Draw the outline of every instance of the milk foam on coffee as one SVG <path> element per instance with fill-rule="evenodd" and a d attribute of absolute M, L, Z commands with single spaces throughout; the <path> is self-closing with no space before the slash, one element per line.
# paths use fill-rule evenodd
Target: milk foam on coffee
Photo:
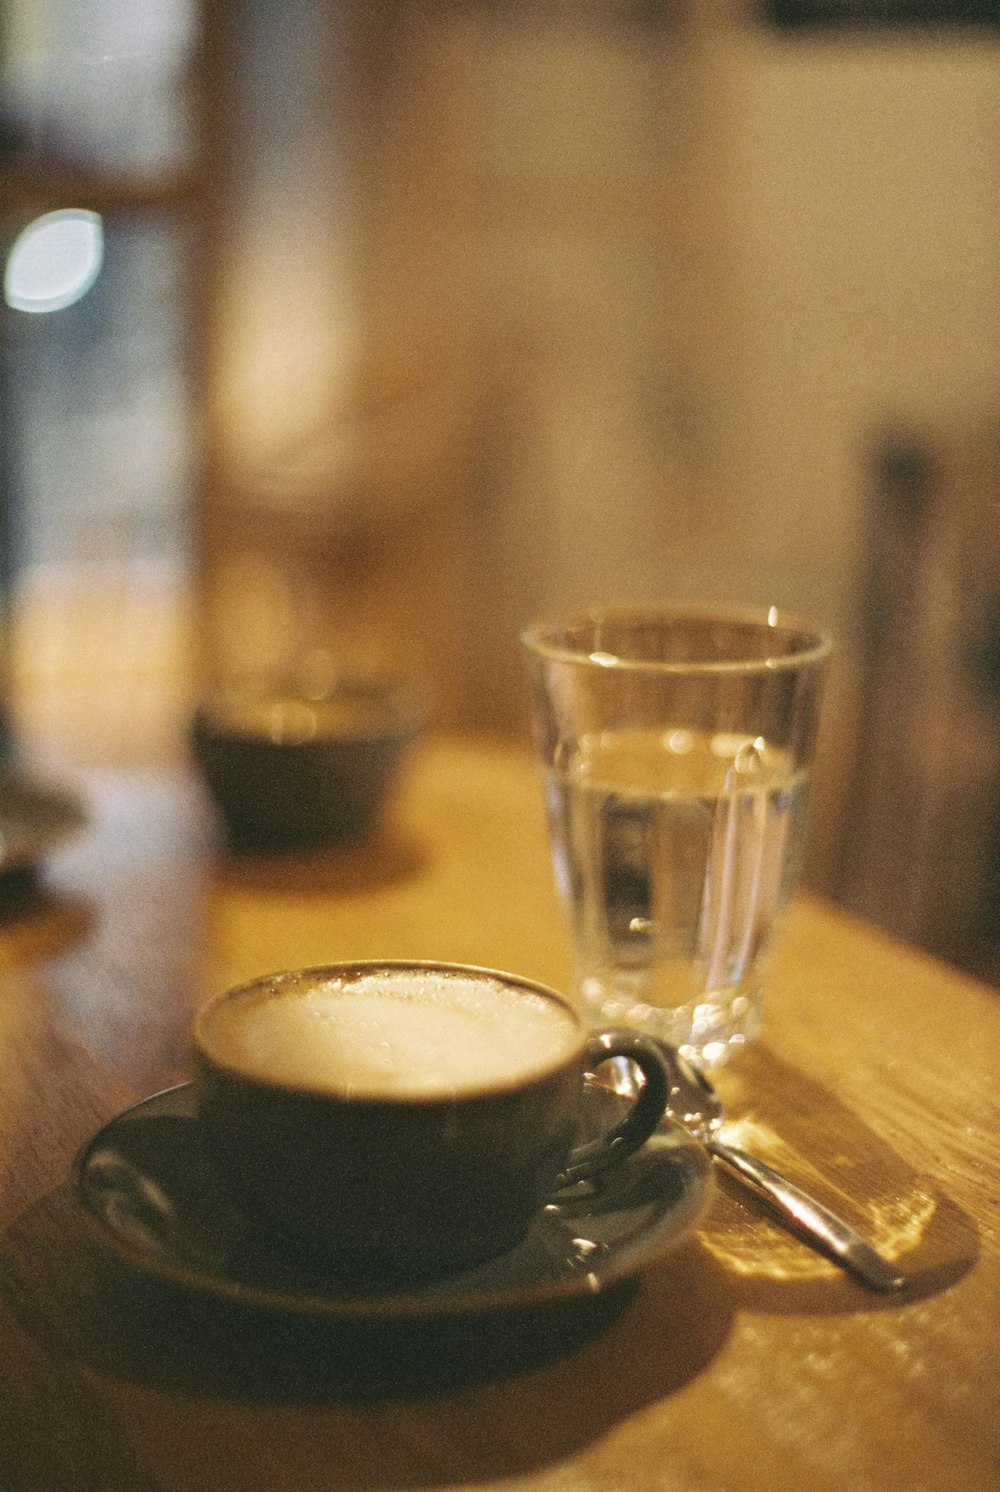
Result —
<path fill-rule="evenodd" d="M 315 1089 L 393 1097 L 444 1094 L 492 1087 L 543 1071 L 572 1053 L 580 1041 L 576 1021 L 556 1000 L 497 980 L 435 971 L 379 971 L 348 979 L 336 978 L 303 983 L 280 992 L 254 991 L 220 1008 L 215 1017 L 213 1050 L 248 1074 Z"/>

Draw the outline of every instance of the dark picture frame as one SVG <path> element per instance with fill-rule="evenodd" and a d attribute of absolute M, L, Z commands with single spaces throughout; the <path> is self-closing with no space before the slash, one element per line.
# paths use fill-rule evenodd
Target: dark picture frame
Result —
<path fill-rule="evenodd" d="M 781 29 L 852 27 L 865 28 L 966 26 L 1000 29 L 1000 0 L 762 0 L 763 17 L 770 24 Z"/>

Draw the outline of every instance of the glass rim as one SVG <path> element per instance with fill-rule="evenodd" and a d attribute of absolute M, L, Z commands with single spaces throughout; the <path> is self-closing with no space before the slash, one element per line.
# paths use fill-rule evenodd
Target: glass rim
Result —
<path fill-rule="evenodd" d="M 827 630 L 777 606 L 765 608 L 678 604 L 666 606 L 593 606 L 563 616 L 541 617 L 528 624 L 520 633 L 520 641 L 527 650 L 550 661 L 616 672 L 686 675 L 745 674 L 789 671 L 826 662 L 833 648 L 833 637 Z M 799 635 L 802 644 L 791 651 L 752 657 L 691 660 L 663 660 L 627 657 L 598 649 L 588 650 L 556 640 L 576 627 L 614 623 L 635 625 L 643 622 L 667 624 L 714 623 L 756 628 L 766 633 Z"/>

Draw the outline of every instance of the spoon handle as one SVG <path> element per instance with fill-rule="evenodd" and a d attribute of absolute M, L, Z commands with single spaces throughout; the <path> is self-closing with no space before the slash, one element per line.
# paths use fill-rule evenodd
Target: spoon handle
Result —
<path fill-rule="evenodd" d="M 708 1143 L 711 1151 L 723 1165 L 770 1202 L 820 1249 L 869 1288 L 879 1291 L 898 1290 L 905 1282 L 903 1276 L 850 1226 L 767 1164 L 744 1151 L 713 1138 Z"/>

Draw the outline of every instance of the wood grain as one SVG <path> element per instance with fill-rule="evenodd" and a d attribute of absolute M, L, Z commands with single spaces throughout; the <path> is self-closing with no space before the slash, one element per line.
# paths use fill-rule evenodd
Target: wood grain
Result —
<path fill-rule="evenodd" d="M 723 1075 L 722 1088 L 741 1139 L 829 1200 L 902 1264 L 911 1282 L 901 1297 L 872 1297 L 770 1220 L 756 1202 L 722 1180 L 703 1228 L 642 1279 L 633 1297 L 602 1329 L 571 1344 L 557 1337 L 514 1371 L 491 1373 L 487 1353 L 457 1386 L 428 1388 L 446 1365 L 391 1390 L 361 1389 L 336 1341 L 253 1313 L 213 1310 L 125 1269 L 85 1230 L 65 1184 L 72 1153 L 96 1126 L 131 1100 L 187 1075 L 187 1023 L 207 994 L 267 969 L 365 956 L 431 956 L 509 968 L 564 987 L 569 983 L 569 944 L 551 886 L 539 784 L 526 754 L 499 744 L 435 738 L 419 750 L 377 840 L 350 851 L 287 858 L 228 855 L 199 784 L 183 770 L 92 774 L 83 779 L 94 824 L 0 915 L 0 1489 L 114 1492 L 436 1487 L 546 1492 L 983 1492 L 1000 1486 L 996 1397 L 1000 1246 L 997 1161 L 1000 1002 L 994 992 L 813 899 L 799 899 L 783 932 L 769 987 L 765 1040 Z"/>

